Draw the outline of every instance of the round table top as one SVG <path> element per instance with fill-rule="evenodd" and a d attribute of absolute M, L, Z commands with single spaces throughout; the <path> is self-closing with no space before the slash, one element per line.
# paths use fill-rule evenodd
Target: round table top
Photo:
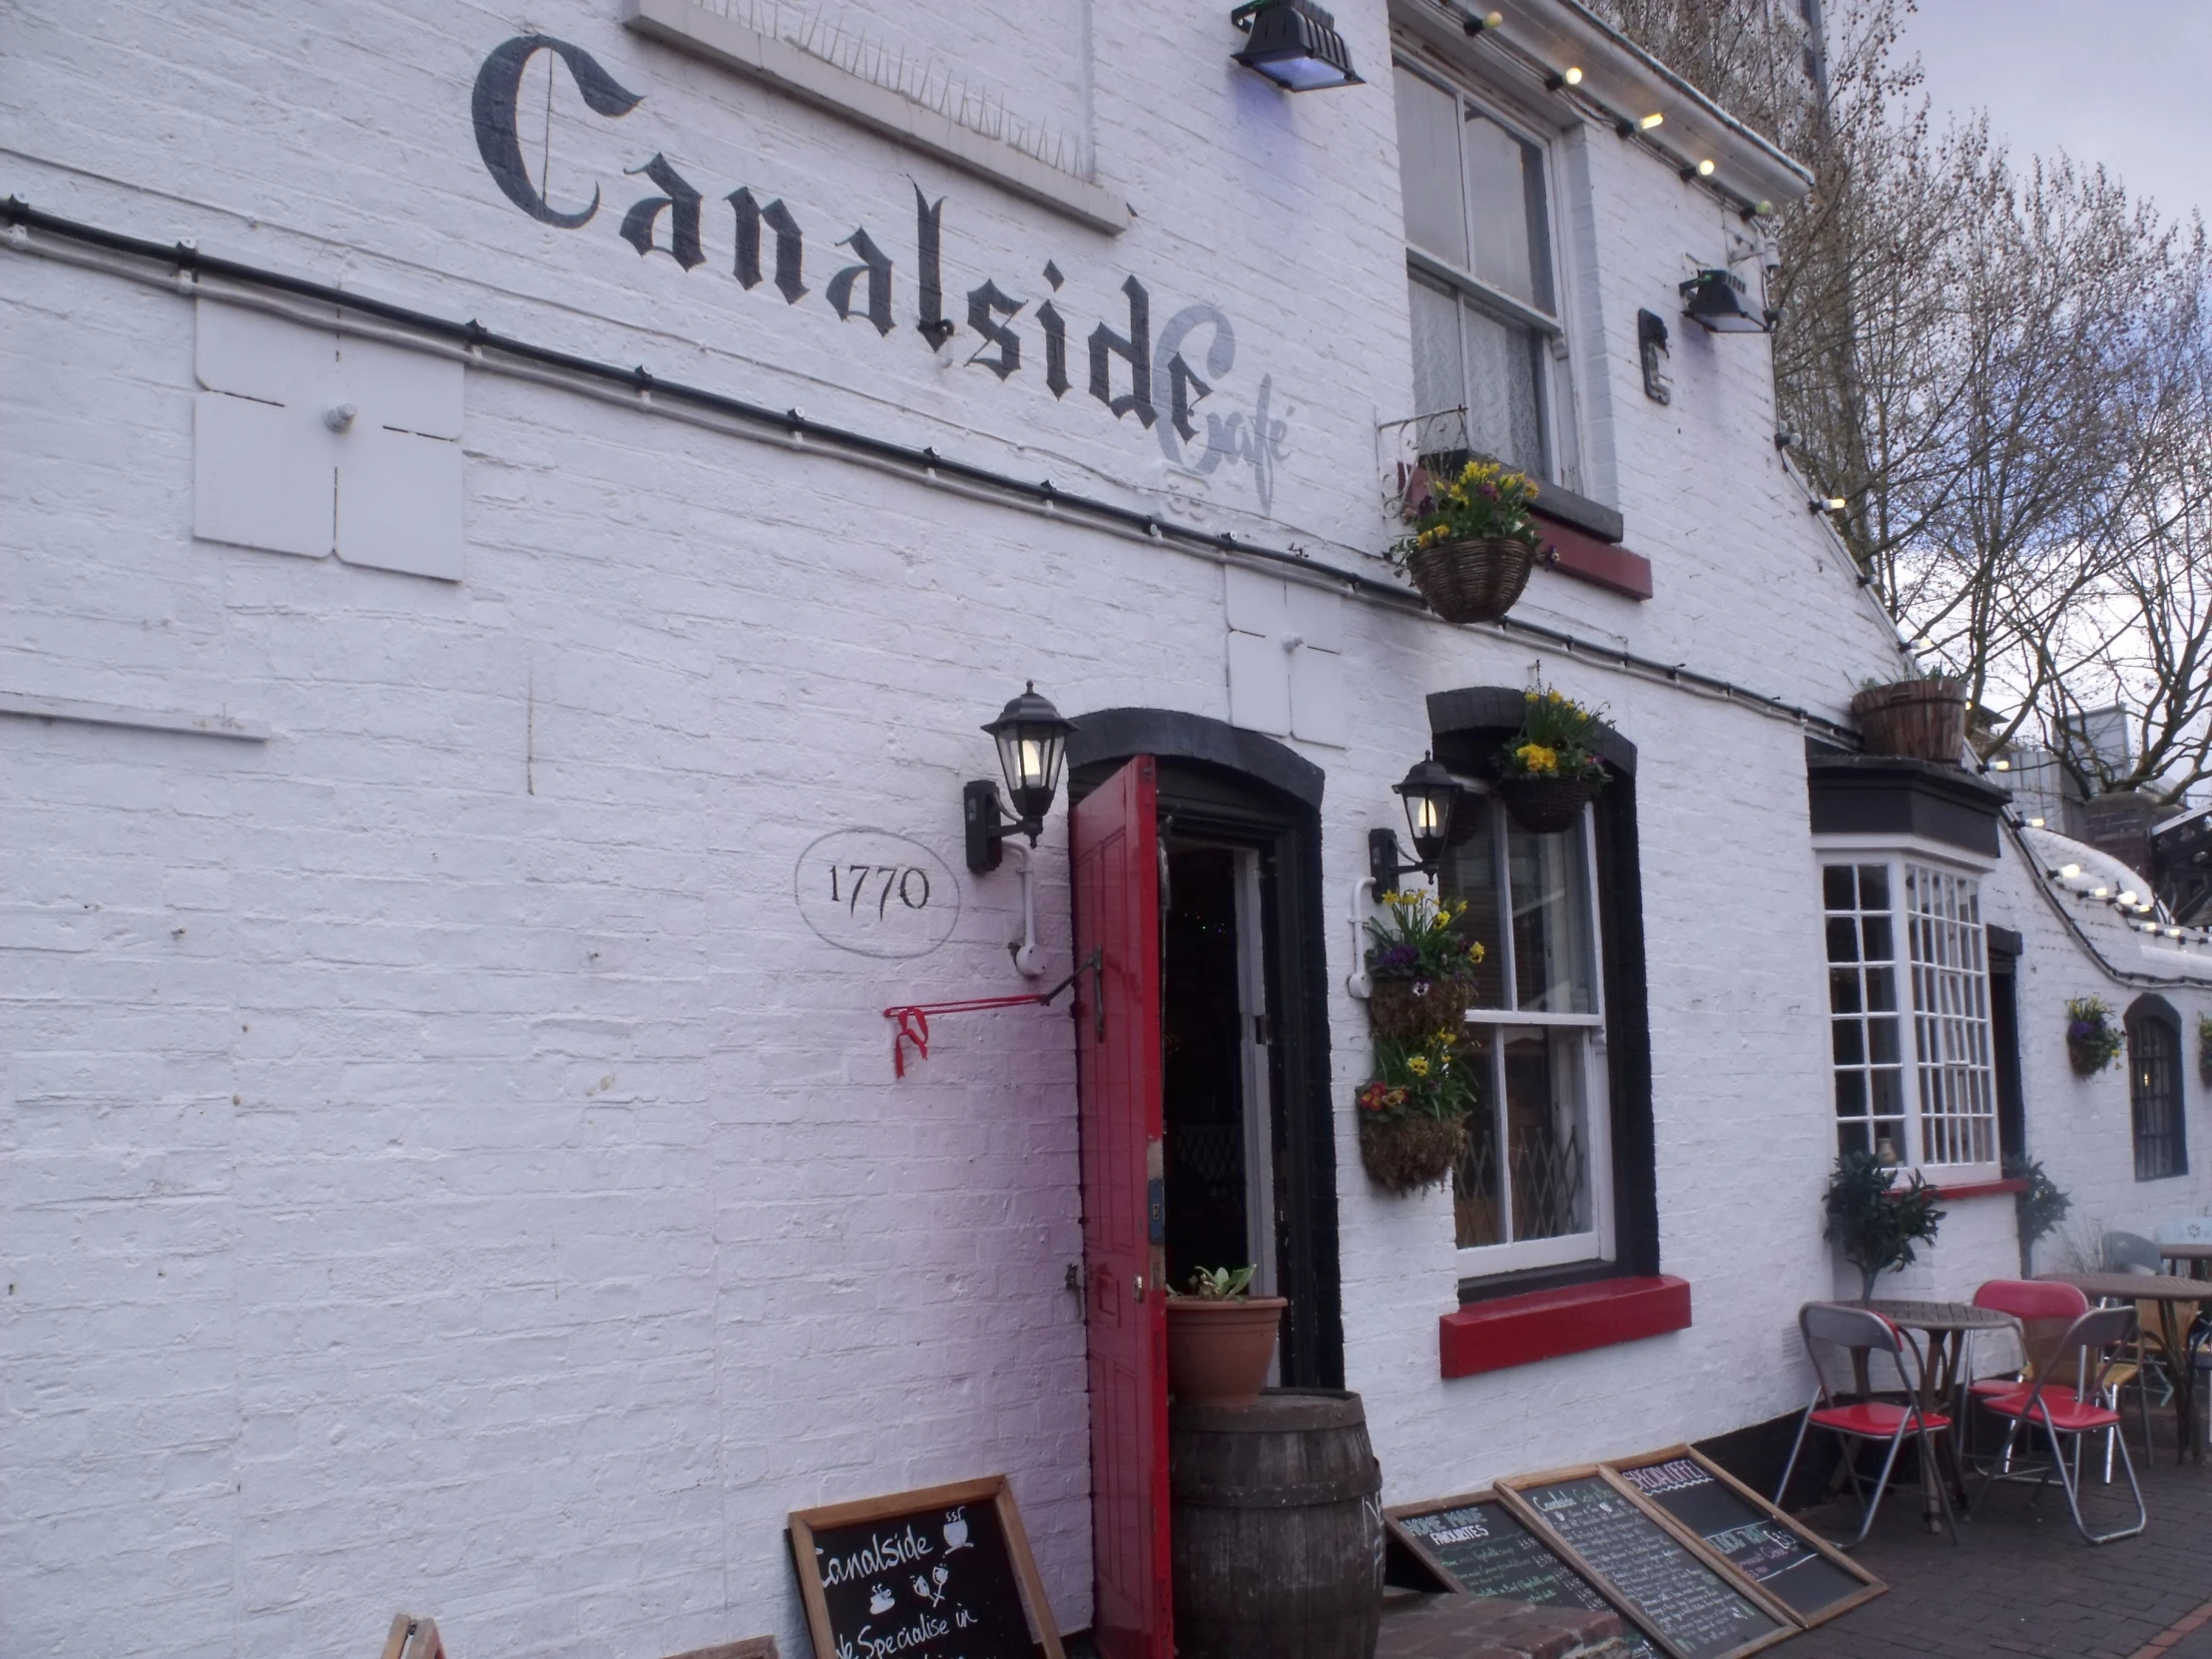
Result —
<path fill-rule="evenodd" d="M 2170 1275 L 2101 1272 L 2084 1274 L 2050 1274 L 2037 1276 L 2047 1281 L 2073 1285 L 2089 1297 L 2121 1300 L 2192 1301 L 2212 1300 L 2212 1282 Z"/>
<path fill-rule="evenodd" d="M 2016 1324 L 2011 1315 L 1963 1303 L 1875 1299 L 1853 1301 L 1846 1305 L 1877 1312 L 1897 1326 L 1932 1332 L 2005 1329 Z"/>
<path fill-rule="evenodd" d="M 2212 1261 L 2212 1243 L 2176 1243 L 2159 1245 L 2158 1250 L 2163 1259 L 2178 1261 Z"/>

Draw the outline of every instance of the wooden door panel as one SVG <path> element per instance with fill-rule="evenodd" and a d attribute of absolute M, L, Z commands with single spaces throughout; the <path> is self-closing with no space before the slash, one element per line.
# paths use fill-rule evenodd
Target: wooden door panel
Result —
<path fill-rule="evenodd" d="M 1160 938 L 1156 761 L 1138 756 L 1074 808 L 1070 816 L 1076 960 L 1101 952 L 1100 972 L 1077 978 L 1078 1072 L 1092 1461 L 1095 1638 L 1102 1659 L 1173 1659 L 1166 1416 L 1164 1246 L 1159 1210 L 1162 1137 L 1160 1041 Z"/>

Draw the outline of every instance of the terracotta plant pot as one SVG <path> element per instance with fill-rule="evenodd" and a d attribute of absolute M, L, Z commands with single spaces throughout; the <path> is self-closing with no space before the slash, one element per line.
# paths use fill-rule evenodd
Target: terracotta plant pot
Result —
<path fill-rule="evenodd" d="M 1249 1405 L 1257 1401 L 1275 1351 L 1280 1320 L 1288 1300 L 1276 1296 L 1211 1300 L 1171 1296 L 1167 1309 L 1167 1354 L 1170 1392 L 1180 1404 Z"/>
<path fill-rule="evenodd" d="M 1582 810 L 1595 797 L 1595 784 L 1585 779 L 1508 777 L 1500 778 L 1496 789 L 1512 819 L 1522 828 L 1533 832 L 1552 832 L 1572 829 L 1579 821 Z"/>
<path fill-rule="evenodd" d="M 1963 680 L 1933 678 L 1898 682 L 1861 691 L 1852 699 L 1851 712 L 1860 725 L 1865 752 L 1870 755 L 1896 756 L 1957 766 L 1965 742 L 1966 696 Z"/>
<path fill-rule="evenodd" d="M 1463 1023 L 1465 1009 L 1472 1003 L 1472 981 L 1459 977 L 1416 978 L 1398 977 L 1375 977 L 1367 1003 L 1372 1029 L 1377 1035 L 1409 1040 L 1418 1040 L 1457 1031 Z"/>
<path fill-rule="evenodd" d="M 1430 609 L 1446 621 L 1457 623 L 1493 622 L 1502 619 L 1521 595 L 1540 556 L 1537 545 L 1508 538 L 1494 537 L 1447 541 L 1405 553 L 1408 575 Z"/>
<path fill-rule="evenodd" d="M 1359 1124 L 1362 1161 L 1371 1178 L 1386 1191 L 1403 1196 L 1447 1181 L 1466 1146 L 1466 1129 L 1462 1119 L 1443 1120 L 1423 1115 L 1408 1115 L 1391 1119 L 1363 1116 Z"/>

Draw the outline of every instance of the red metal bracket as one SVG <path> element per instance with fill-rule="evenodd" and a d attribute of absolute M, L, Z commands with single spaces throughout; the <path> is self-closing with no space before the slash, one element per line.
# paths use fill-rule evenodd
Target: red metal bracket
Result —
<path fill-rule="evenodd" d="M 902 1079 L 906 1072 L 905 1049 L 910 1042 L 918 1059 L 927 1059 L 929 1048 L 929 1018 L 933 1015 L 979 1011 L 1026 1005 L 1049 1005 L 1087 970 L 1097 976 L 1094 995 L 1101 1036 L 1103 1032 L 1103 954 L 1101 948 L 1049 991 L 953 1000 L 935 1003 L 896 1005 L 882 1009 L 883 1017 L 894 1022 L 893 1044 L 894 1075 Z"/>

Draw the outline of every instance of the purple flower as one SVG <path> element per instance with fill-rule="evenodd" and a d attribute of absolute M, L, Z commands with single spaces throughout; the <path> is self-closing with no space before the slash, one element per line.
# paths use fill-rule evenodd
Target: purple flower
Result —
<path fill-rule="evenodd" d="M 2089 1040 L 2097 1034 L 2098 1027 L 2090 1021 L 2077 1019 L 2069 1023 L 2067 1034 L 2069 1041 L 2082 1042 Z"/>
<path fill-rule="evenodd" d="M 1483 500 L 1494 501 L 1498 499 L 1498 491 L 1494 484 L 1484 482 L 1477 486 L 1477 493 Z"/>
<path fill-rule="evenodd" d="M 1410 945 L 1398 944 L 1386 947 L 1376 954 L 1374 965 L 1379 970 L 1399 970 L 1412 968 L 1418 962 L 1418 950 Z"/>

